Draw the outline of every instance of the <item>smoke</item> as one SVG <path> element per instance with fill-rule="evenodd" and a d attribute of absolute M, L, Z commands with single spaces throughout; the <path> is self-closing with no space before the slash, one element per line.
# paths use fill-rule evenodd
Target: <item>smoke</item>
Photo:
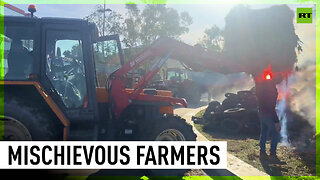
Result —
<path fill-rule="evenodd" d="M 237 91 L 245 90 L 249 90 L 254 87 L 254 82 L 250 75 L 246 73 L 237 73 L 233 74 L 229 74 L 227 75 L 219 74 L 212 84 L 210 84 L 208 90 L 211 95 L 212 99 L 221 102 L 225 99 L 225 93 L 237 93 Z"/>
<path fill-rule="evenodd" d="M 305 144 L 312 139 L 312 136 L 315 135 L 316 123 L 316 81 L 315 83 L 316 75 L 315 77 L 316 68 L 315 64 L 308 64 L 308 66 L 304 66 L 304 68 L 290 76 L 287 81 L 284 81 L 280 84 L 277 87 L 279 93 L 277 107 L 276 106 L 277 111 L 281 124 L 281 143 L 284 145 L 289 145 L 289 141 L 291 145 L 303 147 L 300 144 Z"/>
<path fill-rule="evenodd" d="M 292 90 L 289 104 L 290 106 L 290 110 L 294 113 L 296 113 L 305 119 L 314 129 L 315 131 L 316 125 L 316 65 L 314 64 L 315 65 L 310 65 L 306 67 L 299 72 L 296 73 L 295 79 L 295 83 L 291 85 Z"/>
<path fill-rule="evenodd" d="M 235 71 L 241 71 L 256 75 L 258 75 L 266 69 L 270 64 L 273 71 L 279 72 L 291 70 L 296 61 L 296 48 L 300 53 L 301 47 L 301 43 L 299 37 L 296 35 L 293 23 L 294 13 L 287 5 L 277 5 L 262 9 L 251 9 L 243 5 L 239 5 L 232 9 L 225 18 L 224 41 L 224 46 L 223 53 L 227 60 L 235 64 L 239 65 Z"/>
<path fill-rule="evenodd" d="M 306 63 L 298 72 L 295 72 L 289 77 L 287 81 L 284 81 L 277 86 L 279 95 L 276 109 L 277 109 L 278 116 L 281 123 L 281 143 L 284 145 L 289 145 L 295 146 L 302 143 L 303 144 L 315 135 L 316 121 L 316 69 L 315 63 Z M 248 90 L 254 87 L 254 83 L 250 75 L 243 73 L 235 73 L 237 74 L 224 75 L 220 74 L 212 75 L 211 80 L 210 91 L 212 95 L 212 99 L 221 102 L 225 99 L 224 93 L 229 92 L 235 93 L 241 90 Z M 206 81 L 208 83 L 207 78 L 203 78 L 202 81 Z"/>
<path fill-rule="evenodd" d="M 292 82 L 292 80 L 294 77 L 293 75 L 289 77 L 288 80 L 283 81 L 282 83 L 277 86 L 278 92 L 280 92 L 280 98 L 278 101 L 276 106 L 277 114 L 281 124 L 281 131 L 280 129 L 281 141 L 282 145 L 289 146 L 288 136 L 287 127 L 288 120 L 287 119 L 287 97 L 289 96 L 289 92 L 288 85 L 289 87 Z"/>

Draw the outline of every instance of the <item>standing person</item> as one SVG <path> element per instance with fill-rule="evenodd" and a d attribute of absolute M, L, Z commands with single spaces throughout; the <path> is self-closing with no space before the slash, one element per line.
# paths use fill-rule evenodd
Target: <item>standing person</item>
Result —
<path fill-rule="evenodd" d="M 280 161 L 276 154 L 277 146 L 280 140 L 280 125 L 278 117 L 276 111 L 276 106 L 278 94 L 276 86 L 276 81 L 272 79 L 272 74 L 266 76 L 263 80 L 255 80 L 256 88 L 256 94 L 258 102 L 259 109 L 259 113 L 258 113 L 261 125 L 260 138 L 260 156 L 261 160 L 267 160 L 268 156 L 266 153 L 266 142 L 269 134 L 271 138 L 271 144 L 269 160 L 274 163 L 279 163 Z"/>

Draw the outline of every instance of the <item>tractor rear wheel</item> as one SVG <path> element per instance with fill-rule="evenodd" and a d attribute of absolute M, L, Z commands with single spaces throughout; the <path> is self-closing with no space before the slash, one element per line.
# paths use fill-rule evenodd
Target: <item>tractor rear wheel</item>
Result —
<path fill-rule="evenodd" d="M 5 118 L 5 120 L 3 122 L 4 127 L 3 140 L 8 141 L 27 141 L 32 140 L 30 132 L 28 130 L 22 123 L 15 119 L 11 118 Z"/>
<path fill-rule="evenodd" d="M 56 126 L 51 122 L 47 121 L 51 118 L 46 117 L 39 109 L 32 108 L 17 101 L 16 99 L 12 98 L 4 102 L 4 109 L 3 118 L 0 119 L 1 122 L 4 126 L 4 140 L 18 141 L 35 140 L 58 140 L 62 133 L 62 132 L 57 130 Z"/>

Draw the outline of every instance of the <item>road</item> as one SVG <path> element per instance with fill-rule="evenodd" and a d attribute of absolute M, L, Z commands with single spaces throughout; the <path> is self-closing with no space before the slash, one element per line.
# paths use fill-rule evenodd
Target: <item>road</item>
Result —
<path fill-rule="evenodd" d="M 202 103 L 199 105 L 190 105 L 189 108 L 178 108 L 174 110 L 174 113 L 184 118 L 189 124 L 193 125 L 193 122 L 191 121 L 191 117 L 195 115 L 198 112 L 206 108 L 208 106 L 204 105 L 206 103 Z M 221 170 L 217 170 L 211 169 L 213 170 L 208 169 L 204 170 L 199 169 L 197 170 L 191 170 L 191 171 L 187 173 L 187 175 L 194 176 L 237 176 L 234 174 L 226 169 Z M 197 141 L 209 141 L 204 136 L 193 127 L 193 131 L 197 134 Z"/>
<path fill-rule="evenodd" d="M 146 175 L 146 171 L 140 170 L 98 170 L 90 172 L 91 176 L 142 176 Z M 176 114 L 184 118 L 188 123 L 193 124 L 192 120 L 191 122 L 191 117 L 201 110 L 207 107 L 203 105 L 207 104 L 203 101 L 201 104 L 197 105 L 192 105 L 188 108 L 176 108 L 174 112 Z M 187 172 L 186 175 L 191 176 L 234 176 L 236 175 L 227 170 L 208 170 L 194 169 Z M 197 141 L 207 141 L 207 139 L 194 128 L 193 129 L 197 135 Z M 85 173 L 83 170 L 81 174 Z M 78 173 L 76 170 L 74 173 Z"/>
<path fill-rule="evenodd" d="M 190 176 L 237 176 L 243 179 L 247 179 L 248 176 L 263 176 L 267 177 L 268 175 L 256 169 L 250 165 L 246 163 L 232 155 L 228 153 L 227 156 L 228 165 L 228 169 L 220 170 L 208 170 L 194 169 L 189 171 L 184 175 Z M 88 179 L 94 176 L 143 176 L 147 175 L 147 171 L 143 170 L 72 170 L 67 172 L 69 175 L 84 176 L 89 176 Z M 191 117 L 201 110 L 206 108 L 206 102 L 203 102 L 198 105 L 191 105 L 187 108 L 175 108 L 174 113 L 184 118 L 189 124 L 193 125 L 193 122 L 191 121 Z M 197 136 L 197 141 L 209 141 L 205 137 L 194 128 L 193 129 Z M 212 177 L 208 177 L 209 180 Z"/>
<path fill-rule="evenodd" d="M 249 176 L 258 176 L 262 177 L 262 176 L 267 178 L 270 176 L 269 175 L 257 169 L 236 157 L 229 153 L 227 153 L 227 169 L 225 170 L 206 170 L 202 171 L 207 175 L 210 176 L 236 176 L 240 177 L 243 179 L 251 178 L 247 177 Z M 196 106 L 192 105 L 188 108 L 179 108 L 175 109 L 175 114 L 176 114 L 184 118 L 189 123 L 193 126 L 193 122 L 191 121 L 191 117 L 195 114 L 201 110 L 206 108 L 206 106 L 200 106 L 202 105 Z M 194 128 L 193 129 L 194 131 L 197 135 L 197 141 L 207 141 L 209 140 L 205 137 Z"/>

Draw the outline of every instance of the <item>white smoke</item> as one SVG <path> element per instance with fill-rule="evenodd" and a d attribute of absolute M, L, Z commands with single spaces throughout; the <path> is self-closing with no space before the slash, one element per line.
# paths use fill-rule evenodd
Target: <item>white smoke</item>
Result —
<path fill-rule="evenodd" d="M 279 94 L 277 105 L 277 112 L 281 125 L 281 144 L 287 146 L 292 144 L 294 146 L 298 143 L 298 144 L 309 140 L 315 134 L 316 122 L 316 81 L 315 83 L 316 75 L 315 77 L 316 68 L 315 64 L 309 64 L 297 72 L 291 74 L 287 81 L 284 81 L 280 84 L 277 87 Z"/>
<path fill-rule="evenodd" d="M 307 120 L 309 124 L 313 126 L 313 127 L 315 131 L 316 125 L 316 66 L 314 65 L 309 65 L 303 69 L 299 72 L 296 73 L 295 80 L 296 82 L 290 86 L 292 90 L 290 100 L 290 110 L 295 113 L 296 113 L 301 116 L 306 120 Z"/>
<path fill-rule="evenodd" d="M 211 94 L 213 100 L 215 100 L 221 102 L 226 98 L 224 93 L 237 93 L 237 91 L 245 90 L 249 90 L 255 86 L 253 79 L 248 74 L 244 73 L 234 73 L 236 74 L 222 75 L 222 74 L 216 79 L 214 83 L 211 84 L 209 90 Z"/>
<path fill-rule="evenodd" d="M 288 109 L 287 102 L 287 98 L 289 95 L 290 94 L 289 89 L 288 87 L 293 83 L 294 79 L 294 75 L 292 75 L 287 79 L 285 80 L 277 86 L 277 89 L 280 95 L 280 100 L 278 101 L 276 106 L 277 114 L 281 124 L 281 131 L 280 129 L 281 141 L 282 145 L 287 146 L 289 146 L 288 136 L 287 125 L 288 121 L 287 116 L 287 107 Z"/>

